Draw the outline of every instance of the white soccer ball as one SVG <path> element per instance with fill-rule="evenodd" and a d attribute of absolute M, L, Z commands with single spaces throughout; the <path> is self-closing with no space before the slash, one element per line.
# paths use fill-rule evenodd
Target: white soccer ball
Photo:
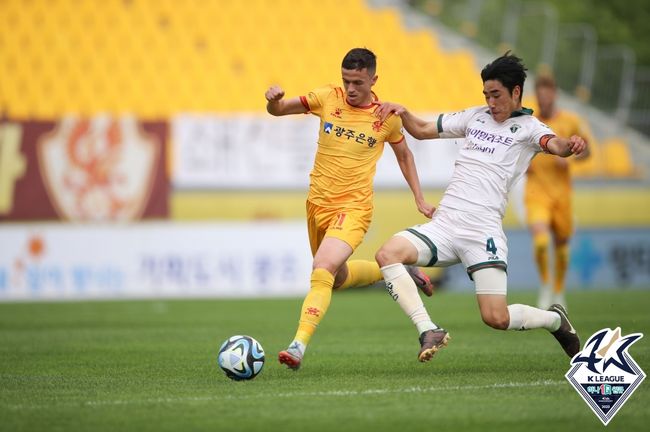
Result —
<path fill-rule="evenodd" d="M 261 371 L 265 361 L 265 356 L 264 351 L 260 343 L 252 337 L 244 335 L 236 335 L 227 339 L 222 345 L 219 351 L 218 358 L 218 363 L 221 369 L 225 372 L 226 376 L 236 381 L 243 380 L 249 380 L 255 378 Z"/>

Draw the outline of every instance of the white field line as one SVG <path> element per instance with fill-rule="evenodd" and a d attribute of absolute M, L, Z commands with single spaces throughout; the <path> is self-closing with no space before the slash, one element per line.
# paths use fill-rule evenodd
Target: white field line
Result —
<path fill-rule="evenodd" d="M 69 407 L 89 407 L 143 405 L 157 405 L 161 404 L 170 405 L 204 402 L 254 399 L 277 398 L 312 397 L 320 398 L 335 397 L 351 397 L 392 394 L 409 394 L 443 392 L 459 392 L 475 390 L 487 390 L 550 386 L 562 384 L 566 384 L 566 381 L 558 381 L 545 380 L 532 382 L 515 382 L 478 385 L 434 386 L 427 387 L 385 388 L 358 390 L 335 390 L 306 392 L 296 391 L 273 393 L 250 393 L 239 395 L 230 395 L 226 394 L 191 397 L 150 398 L 146 399 L 126 399 L 74 401 L 55 401 L 51 404 L 2 404 L 0 407 L 16 411 L 46 409 Z"/>

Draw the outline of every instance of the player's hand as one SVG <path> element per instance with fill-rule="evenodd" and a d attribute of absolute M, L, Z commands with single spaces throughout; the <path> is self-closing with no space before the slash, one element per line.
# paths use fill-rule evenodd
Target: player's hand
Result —
<path fill-rule="evenodd" d="M 375 116 L 379 117 L 380 121 L 385 121 L 390 115 L 394 114 L 399 116 L 406 111 L 405 107 L 396 103 L 388 102 L 380 102 L 378 107 L 375 111 Z"/>
<path fill-rule="evenodd" d="M 428 218 L 432 218 L 433 214 L 436 210 L 436 208 L 423 200 L 417 200 L 416 203 L 419 211 Z"/>
<path fill-rule="evenodd" d="M 277 101 L 283 98 L 285 94 L 284 90 L 279 86 L 275 85 L 269 88 L 265 93 L 265 97 L 269 102 L 273 101 Z"/>
<path fill-rule="evenodd" d="M 587 143 L 581 136 L 574 135 L 569 138 L 568 143 L 569 150 L 575 155 L 578 156 L 582 154 L 587 148 Z"/>

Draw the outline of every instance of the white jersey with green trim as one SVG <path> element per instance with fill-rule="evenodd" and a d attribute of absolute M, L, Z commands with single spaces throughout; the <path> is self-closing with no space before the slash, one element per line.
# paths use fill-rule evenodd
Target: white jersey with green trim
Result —
<path fill-rule="evenodd" d="M 503 218 L 510 188 L 526 171 L 533 157 L 538 153 L 546 150 L 546 142 L 554 135 L 550 128 L 531 115 L 533 110 L 523 109 L 512 113 L 511 117 L 501 123 L 496 122 L 492 117 L 487 106 L 469 108 L 460 112 L 441 114 L 437 121 L 438 132 L 441 138 L 466 138 L 456 160 L 453 174 L 439 206 L 463 211 Z"/>

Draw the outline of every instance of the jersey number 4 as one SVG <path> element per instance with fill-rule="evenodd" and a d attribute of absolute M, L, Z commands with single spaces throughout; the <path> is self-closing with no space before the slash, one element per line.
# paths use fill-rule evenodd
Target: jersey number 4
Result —
<path fill-rule="evenodd" d="M 489 253 L 496 254 L 497 252 L 497 248 L 492 237 L 491 237 L 487 239 L 486 246 L 486 251 L 491 252 Z"/>

